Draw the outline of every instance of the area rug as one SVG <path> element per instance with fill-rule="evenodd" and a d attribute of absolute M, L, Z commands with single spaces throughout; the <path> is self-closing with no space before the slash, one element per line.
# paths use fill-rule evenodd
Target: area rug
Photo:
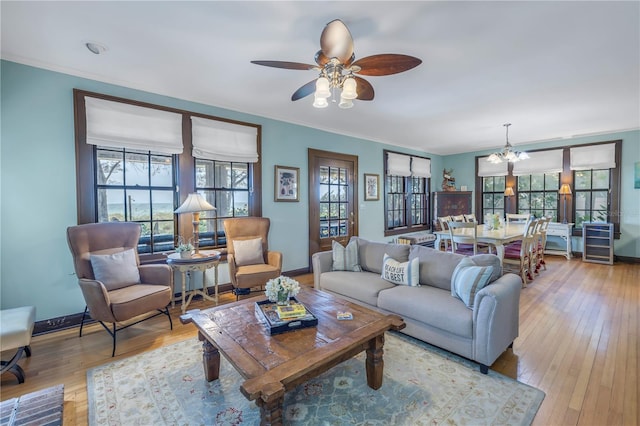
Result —
<path fill-rule="evenodd" d="M 366 385 L 365 353 L 356 356 L 286 394 L 284 420 L 286 425 L 434 425 L 438 424 L 461 425 L 465 424 L 480 425 L 490 424 L 527 425 L 531 423 L 544 397 L 544 392 L 491 371 L 486 376 L 480 373 L 476 364 L 429 345 L 396 333 L 387 333 L 384 348 L 384 375 L 382 387 L 376 392 Z M 87 374 L 89 425 L 259 425 L 259 408 L 240 393 L 241 377 L 223 357 L 219 380 L 207 383 L 204 378 L 201 343 L 192 339 L 88 370 Z"/>

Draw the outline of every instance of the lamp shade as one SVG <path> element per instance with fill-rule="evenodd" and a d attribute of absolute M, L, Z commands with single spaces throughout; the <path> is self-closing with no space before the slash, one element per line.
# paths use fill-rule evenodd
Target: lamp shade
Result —
<path fill-rule="evenodd" d="M 202 195 L 198 193 L 190 193 L 187 198 L 178 209 L 176 209 L 174 213 L 178 214 L 183 213 L 192 213 L 206 211 L 216 210 L 216 208 L 206 201 Z"/>
<path fill-rule="evenodd" d="M 514 196 L 514 192 L 512 187 L 507 187 L 504 192 L 504 195 L 508 197 L 513 196 Z"/>
<path fill-rule="evenodd" d="M 572 194 L 570 186 L 567 184 L 562 184 L 559 190 L 559 194 L 564 195 L 568 195 Z"/>

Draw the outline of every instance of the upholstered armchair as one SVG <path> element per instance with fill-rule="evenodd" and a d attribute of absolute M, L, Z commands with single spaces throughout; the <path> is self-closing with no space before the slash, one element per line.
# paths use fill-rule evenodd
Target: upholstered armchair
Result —
<path fill-rule="evenodd" d="M 95 320 L 99 322 L 112 337 L 113 341 L 112 358 L 115 354 L 117 331 L 161 314 L 167 315 L 172 330 L 172 322 L 168 308 L 173 296 L 173 275 L 170 267 L 166 264 L 140 265 L 137 249 L 141 228 L 139 224 L 130 222 L 111 222 L 72 226 L 67 229 L 67 239 L 73 258 L 75 270 L 86 304 L 79 332 L 81 338 L 87 313 Z M 111 329 L 107 326 L 108 322 L 112 325 Z"/>
<path fill-rule="evenodd" d="M 268 235 L 271 221 L 267 218 L 253 217 L 225 219 L 223 223 L 227 242 L 227 256 L 230 277 L 237 300 L 241 289 L 248 289 L 265 285 L 268 280 L 277 277 L 281 274 L 282 262 L 282 253 L 268 250 Z"/>

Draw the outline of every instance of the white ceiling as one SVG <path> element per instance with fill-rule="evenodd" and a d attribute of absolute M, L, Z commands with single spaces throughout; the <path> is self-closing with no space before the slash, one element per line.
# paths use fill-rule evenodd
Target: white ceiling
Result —
<path fill-rule="evenodd" d="M 430 2 L 353 2 L 13 2 L 1 1 L 1 57 L 8 60 L 151 92 L 442 155 L 502 147 L 505 139 L 503 123 L 512 122 L 508 139 L 514 145 L 530 142 L 640 128 L 640 2 Z M 377 93 L 373 102 L 356 101 L 353 109 L 343 110 L 334 105 L 320 110 L 312 107 L 312 96 L 292 103 L 290 96 L 297 88 L 317 77 L 315 72 L 269 68 L 251 64 L 250 60 L 276 60 L 312 63 L 324 25 L 335 18 L 345 21 L 354 39 L 356 58 L 382 53 L 402 53 L 422 58 L 422 65 L 405 73 L 381 77 L 366 77 Z M 83 46 L 86 41 L 96 41 L 109 48 L 104 54 L 94 55 Z"/>

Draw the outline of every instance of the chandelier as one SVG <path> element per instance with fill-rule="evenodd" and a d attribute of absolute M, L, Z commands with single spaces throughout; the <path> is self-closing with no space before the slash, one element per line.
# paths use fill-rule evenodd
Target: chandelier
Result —
<path fill-rule="evenodd" d="M 338 59 L 332 58 L 322 69 L 319 77 L 316 81 L 316 89 L 314 93 L 314 99 L 313 106 L 317 108 L 324 108 L 328 106 L 328 99 L 332 98 L 334 103 L 337 96 L 334 96 L 338 90 L 341 90 L 340 96 L 339 107 L 345 109 L 353 107 L 353 99 L 357 99 L 357 93 L 356 89 L 357 85 L 353 72 L 358 72 L 361 68 L 352 64 L 347 70 L 344 66 Z"/>
<path fill-rule="evenodd" d="M 486 160 L 494 164 L 498 164 L 505 161 L 514 163 L 529 158 L 528 153 L 514 150 L 512 146 L 508 140 L 508 129 L 511 123 L 507 123 L 502 126 L 506 126 L 506 144 L 502 151 L 496 152 L 491 154 Z"/>

